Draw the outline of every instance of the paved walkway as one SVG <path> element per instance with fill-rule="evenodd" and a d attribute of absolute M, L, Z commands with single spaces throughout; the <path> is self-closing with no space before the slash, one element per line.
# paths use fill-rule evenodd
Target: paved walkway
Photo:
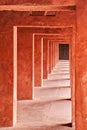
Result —
<path fill-rule="evenodd" d="M 71 123 L 71 95 L 70 82 L 69 65 L 69 61 L 59 61 L 59 63 L 57 64 L 52 72 L 47 79 L 43 81 L 43 87 L 36 87 L 35 89 L 34 96 L 34 100 L 32 101 L 27 101 L 29 100 L 23 101 L 18 101 L 18 119 L 17 123 L 14 127 L 8 128 L 0 128 L 0 130 L 74 130 L 74 128 L 70 127 Z"/>

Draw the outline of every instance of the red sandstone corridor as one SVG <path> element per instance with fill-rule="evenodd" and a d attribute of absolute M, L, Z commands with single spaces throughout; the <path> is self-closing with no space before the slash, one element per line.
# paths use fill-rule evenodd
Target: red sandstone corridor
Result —
<path fill-rule="evenodd" d="M 72 128 L 69 126 L 67 125 L 71 124 L 72 117 L 71 112 L 71 97 L 70 78 L 70 68 L 69 61 L 60 60 L 56 65 L 51 73 L 48 78 L 43 81 L 43 87 L 36 87 L 34 91 L 35 95 L 34 96 L 34 100 L 30 101 L 26 100 L 22 101 L 18 101 L 18 120 L 16 125 L 12 128 L 0 128 L 0 130 L 74 130 L 74 128 Z"/>
<path fill-rule="evenodd" d="M 0 129 L 5 130 L 21 129 L 42 130 L 48 129 L 49 130 L 53 129 L 64 130 L 72 129 L 79 130 L 87 130 L 87 61 L 87 0 L 18 0 L 0 0 Z M 60 55 L 60 51 L 64 43 L 69 52 L 68 54 L 70 63 L 70 70 L 68 67 L 68 60 L 66 66 L 60 65 L 65 61 L 59 61 Z M 72 127 L 66 127 L 68 126 L 63 124 L 71 125 L 70 122 L 72 122 Z M 64 51 L 61 52 L 65 55 Z M 63 112 L 65 108 L 66 112 Z"/>

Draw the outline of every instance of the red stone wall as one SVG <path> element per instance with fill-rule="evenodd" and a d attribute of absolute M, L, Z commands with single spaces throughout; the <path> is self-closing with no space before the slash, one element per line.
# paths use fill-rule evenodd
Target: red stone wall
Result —
<path fill-rule="evenodd" d="M 42 83 L 43 75 L 43 43 L 41 39 L 42 38 L 38 36 L 34 36 L 34 82 L 35 84 L 34 85 L 35 87 L 42 86 L 42 85 L 43 81 Z"/>
<path fill-rule="evenodd" d="M 53 26 L 64 26 L 62 27 L 66 26 L 70 26 L 75 25 L 75 11 L 61 11 L 61 12 L 59 11 L 56 17 L 49 17 L 51 18 L 44 16 L 29 16 L 29 12 L 26 12 L 22 11 L 24 12 L 12 11 L 0 11 L 0 17 L 3 19 L 0 19 L 0 30 L 2 31 L 6 30 L 4 31 L 8 31 L 9 28 L 13 28 L 14 25 L 17 26 L 25 25 L 28 26 L 26 25 L 31 26 L 48 26 L 46 25 Z M 68 20 L 67 18 L 68 16 Z"/>
<path fill-rule="evenodd" d="M 59 56 L 59 47 L 58 42 L 54 42 L 55 46 L 55 66 L 56 64 L 57 62 L 58 64 Z"/>
<path fill-rule="evenodd" d="M 13 98 L 16 98 L 14 94 L 16 90 L 14 83 L 15 81 L 13 79 L 13 74 L 14 76 L 13 71 L 13 39 L 12 41 L 13 37 L 13 33 L 10 29 L 8 32 L 4 33 L 0 33 L 0 126 L 5 126 L 9 125 L 7 126 L 14 124 L 12 123 L 16 121 L 13 121 L 13 115 L 14 111 L 13 110 L 16 104 L 15 102 L 17 101 L 12 102 L 14 101 L 12 100 L 17 100 Z M 16 109 L 15 110 L 16 112 Z"/>
<path fill-rule="evenodd" d="M 28 100 L 26 99 L 32 99 L 33 95 L 33 90 L 32 92 L 33 86 L 33 41 L 32 43 L 33 39 L 33 35 L 28 32 L 30 31 L 28 31 L 26 27 L 26 29 L 18 28 L 17 35 L 17 52 L 18 60 L 17 58 L 18 64 L 17 62 L 18 69 L 17 67 L 18 71 L 17 76 L 18 76 L 17 83 L 17 87 L 18 99 L 22 100 L 24 99 Z"/>
<path fill-rule="evenodd" d="M 75 69 L 76 71 L 75 64 L 75 52 L 76 54 L 75 50 L 76 38 L 76 31 L 75 30 L 77 29 L 73 28 L 73 32 L 71 38 L 71 44 L 69 46 L 69 52 L 70 66 L 70 70 L 71 76 L 70 74 L 71 82 L 71 92 L 72 106 L 72 126 L 76 127 L 75 126 L 75 90 L 76 86 L 75 82 L 76 78 Z"/>
<path fill-rule="evenodd" d="M 51 73 L 51 63 L 52 51 L 51 46 L 51 42 L 49 40 L 49 73 Z"/>
<path fill-rule="evenodd" d="M 76 130 L 87 130 L 87 1 L 85 0 L 81 1 L 83 0 L 77 0 L 77 30 L 76 47 Z"/>
<path fill-rule="evenodd" d="M 48 76 L 49 72 L 49 44 L 48 40 L 44 39 L 43 40 L 43 77 L 45 80 Z"/>
<path fill-rule="evenodd" d="M 64 0 L 58 0 L 60 1 L 56 0 L 40 0 L 42 1 L 36 0 L 20 0 L 22 1 L 14 0 L 0 0 L 0 4 L 25 4 L 23 3 L 27 4 L 31 4 L 29 5 L 33 4 L 36 5 L 34 4 L 41 5 L 57 5 L 55 4 L 60 5 L 75 5 L 75 0 L 66 0 L 68 1 Z"/>

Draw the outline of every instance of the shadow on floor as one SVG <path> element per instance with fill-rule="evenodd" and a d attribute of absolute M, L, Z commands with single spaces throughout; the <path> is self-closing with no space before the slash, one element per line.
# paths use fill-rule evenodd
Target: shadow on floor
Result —
<path fill-rule="evenodd" d="M 66 80 L 70 80 L 70 78 L 64 78 L 60 79 L 48 79 L 47 82 L 53 82 L 60 81 L 64 80 L 64 81 Z M 46 83 L 46 80 L 45 81 Z"/>
<path fill-rule="evenodd" d="M 26 101 L 26 104 L 29 105 L 30 105 L 30 107 L 34 106 L 38 107 L 50 104 L 51 103 L 55 104 L 56 103 L 65 102 L 70 101 L 71 103 L 71 99 L 66 99 L 68 98 L 64 99 L 55 99 L 51 98 L 53 99 L 50 99 L 46 100 L 48 99 L 44 100 L 40 100 L 42 101 L 38 100 L 35 102 Z M 21 101 L 18 101 L 18 103 L 21 103 Z M 23 100 L 22 101 L 23 103 Z M 24 101 L 25 103 L 25 100 Z"/>

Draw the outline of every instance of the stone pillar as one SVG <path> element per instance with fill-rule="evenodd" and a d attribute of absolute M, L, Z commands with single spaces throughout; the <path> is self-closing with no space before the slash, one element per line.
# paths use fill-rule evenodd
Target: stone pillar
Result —
<path fill-rule="evenodd" d="M 56 61 L 55 61 L 57 65 L 59 58 L 59 44 L 58 43 L 54 43 L 56 44 Z"/>
<path fill-rule="evenodd" d="M 18 38 L 17 44 L 18 46 L 18 53 L 17 51 L 18 55 L 17 53 L 18 57 L 18 84 L 17 89 L 18 87 L 17 91 L 18 89 L 18 100 L 23 100 L 32 99 L 33 95 L 33 35 L 29 33 L 28 29 L 26 28 L 18 28 L 17 36 Z"/>
<path fill-rule="evenodd" d="M 75 84 L 76 88 L 76 130 L 87 130 L 87 1 L 85 0 L 77 0 L 76 4 L 77 6 L 77 35 L 78 33 L 76 40 L 76 86 Z"/>
<path fill-rule="evenodd" d="M 53 69 L 53 42 L 51 40 L 51 72 Z"/>
<path fill-rule="evenodd" d="M 51 54 L 52 52 L 51 63 L 51 72 L 53 69 L 54 64 L 53 66 L 53 59 L 54 61 L 53 57 L 54 59 L 53 55 L 54 57 L 53 52 L 54 52 L 53 47 L 53 42 L 51 42 L 51 47 L 52 51 Z"/>
<path fill-rule="evenodd" d="M 43 79 L 46 79 L 48 77 L 49 71 L 49 44 L 48 40 L 44 39 L 43 40 Z"/>
<path fill-rule="evenodd" d="M 55 42 L 55 66 L 58 61 L 58 44 L 59 43 Z"/>
<path fill-rule="evenodd" d="M 57 63 L 59 60 L 59 44 L 57 44 Z"/>
<path fill-rule="evenodd" d="M 56 50 L 57 52 L 56 47 L 56 43 L 54 41 L 54 55 L 55 53 L 54 58 L 54 68 L 56 64 Z"/>
<path fill-rule="evenodd" d="M 53 69 L 55 65 L 55 43 L 53 41 Z"/>
<path fill-rule="evenodd" d="M 41 39 L 41 37 L 37 35 L 35 35 L 34 38 L 34 79 L 35 87 L 42 86 L 43 84 L 43 39 Z"/>
<path fill-rule="evenodd" d="M 52 49 L 51 45 L 52 47 L 50 40 L 49 43 L 49 73 L 51 73 L 51 63 L 52 53 Z"/>
<path fill-rule="evenodd" d="M 15 27 L 14 32 L 14 39 L 15 39 L 13 43 L 13 30 L 9 29 L 9 31 L 7 30 L 4 32 L 3 33 L 4 29 L 1 29 L 0 32 L 0 125 L 1 127 L 10 126 L 14 125 L 16 123 L 17 111 L 17 91 L 16 93 L 17 87 L 17 79 L 16 81 L 17 75 L 17 65 L 16 60 L 17 62 L 16 58 L 17 58 L 16 54 L 17 50 L 17 40 L 16 42 L 17 36 L 17 31 Z"/>
<path fill-rule="evenodd" d="M 55 42 L 55 66 L 58 62 L 59 58 L 59 46 L 58 42 Z"/>
<path fill-rule="evenodd" d="M 75 127 L 75 78 L 76 80 L 75 75 L 75 29 L 73 28 L 72 36 L 71 39 L 71 43 L 69 45 L 69 54 L 70 68 L 70 81 L 71 89 L 71 93 L 72 107 L 72 126 Z"/>
<path fill-rule="evenodd" d="M 50 74 L 53 68 L 53 45 L 52 41 L 49 41 L 49 72 Z"/>

